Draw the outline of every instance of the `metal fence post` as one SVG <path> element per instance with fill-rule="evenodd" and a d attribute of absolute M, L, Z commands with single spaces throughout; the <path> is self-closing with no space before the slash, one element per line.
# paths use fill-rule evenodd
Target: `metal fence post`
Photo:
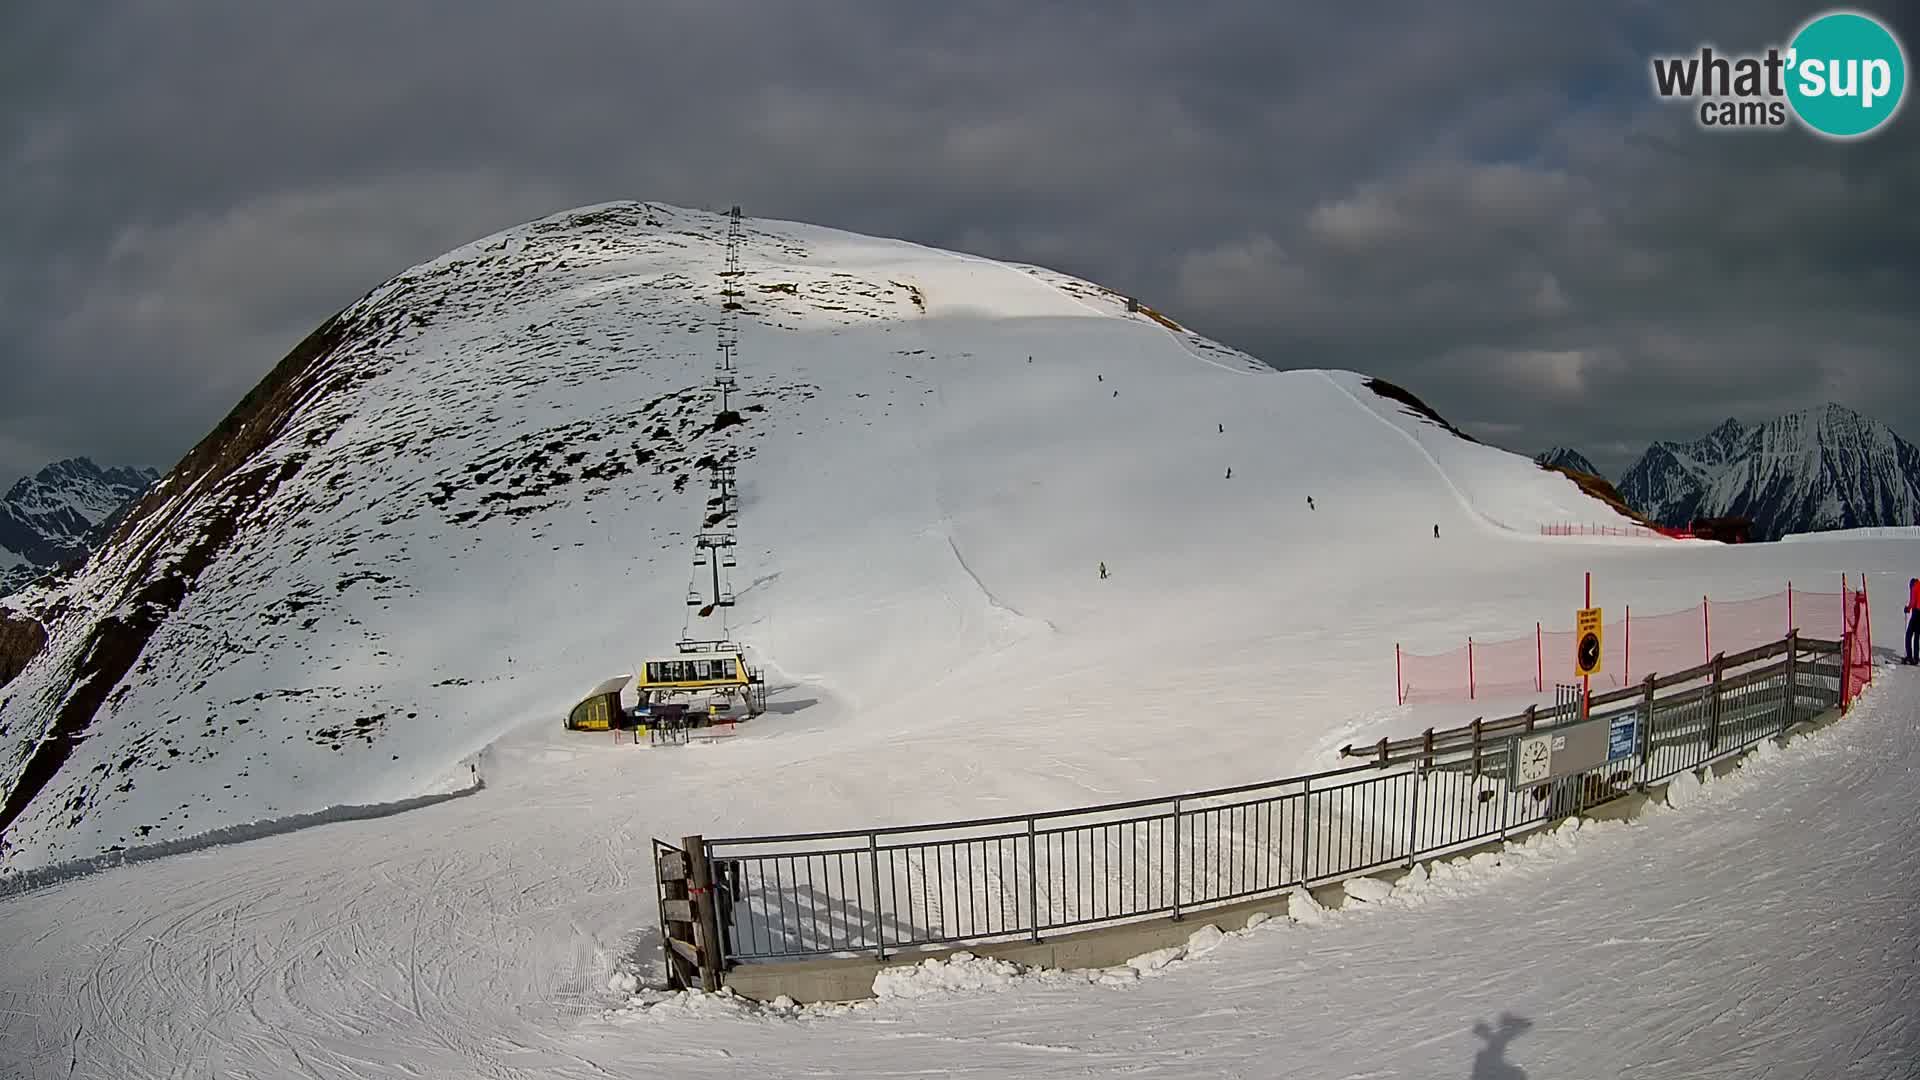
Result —
<path fill-rule="evenodd" d="M 1407 856 L 1407 864 L 1409 868 L 1413 867 L 1418 846 L 1420 790 L 1423 784 L 1424 768 L 1416 767 L 1412 772 L 1414 779 L 1412 796 L 1410 802 L 1409 837 L 1409 850 Z M 1431 729 L 1429 729 L 1429 741 L 1431 737 Z"/>
<path fill-rule="evenodd" d="M 1509 805 L 1513 794 L 1512 784 L 1514 773 L 1515 750 L 1518 742 L 1517 737 L 1509 737 L 1506 741 L 1506 754 L 1508 775 L 1502 778 L 1501 787 L 1499 835 L 1503 841 L 1507 834 Z"/>
<path fill-rule="evenodd" d="M 1177 797 L 1173 801 L 1173 856 L 1172 879 L 1172 907 L 1171 918 L 1177 922 L 1181 917 L 1180 899 L 1181 887 L 1181 800 Z"/>
<path fill-rule="evenodd" d="M 1791 630 L 1787 636 L 1787 650 L 1785 662 L 1785 696 L 1780 736 L 1785 737 L 1797 718 L 1797 630 Z"/>
<path fill-rule="evenodd" d="M 1644 792 L 1648 779 L 1651 751 L 1654 735 L 1654 724 L 1657 706 L 1656 701 L 1656 673 L 1649 673 L 1644 680 L 1644 696 L 1643 701 L 1644 715 L 1641 726 L 1639 753 L 1639 763 L 1641 778 L 1639 783 L 1640 789 Z"/>
<path fill-rule="evenodd" d="M 1724 659 L 1724 652 L 1713 656 L 1710 689 L 1708 748 L 1710 752 L 1717 750 L 1722 716 L 1722 690 Z"/>
<path fill-rule="evenodd" d="M 887 956 L 884 944 L 884 922 L 880 883 L 877 843 L 877 834 L 870 832 L 868 836 L 868 848 L 873 886 L 873 911 L 875 931 L 876 960 L 884 960 Z"/>
<path fill-rule="evenodd" d="M 1302 846 L 1306 850 L 1301 860 L 1300 875 L 1300 884 L 1304 887 L 1311 878 L 1312 861 L 1314 850 L 1312 840 L 1311 795 L 1311 778 L 1303 779 L 1303 792 L 1301 822 Z"/>
<path fill-rule="evenodd" d="M 1028 842 L 1027 857 L 1029 876 L 1029 896 L 1030 916 L 1032 920 L 1032 940 L 1036 942 L 1040 941 L 1041 922 L 1038 904 L 1037 871 L 1037 843 L 1036 820 L 1030 816 L 1026 821 Z"/>

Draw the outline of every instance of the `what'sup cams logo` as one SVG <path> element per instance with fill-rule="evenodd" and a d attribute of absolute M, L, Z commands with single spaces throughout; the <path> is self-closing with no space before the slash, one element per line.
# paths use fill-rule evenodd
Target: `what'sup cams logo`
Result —
<path fill-rule="evenodd" d="M 1856 11 L 1838 10 L 1816 16 L 1798 29 L 1784 49 L 1776 45 L 1759 54 L 1724 55 L 1705 45 L 1695 54 L 1651 58 L 1653 90 L 1662 99 L 1696 102 L 1698 124 L 1711 130 L 1783 128 L 1794 118 L 1818 136 L 1844 140 L 1867 136 L 1883 129 L 1901 108 L 1907 81 L 1906 57 L 1900 41 L 1882 21 Z"/>

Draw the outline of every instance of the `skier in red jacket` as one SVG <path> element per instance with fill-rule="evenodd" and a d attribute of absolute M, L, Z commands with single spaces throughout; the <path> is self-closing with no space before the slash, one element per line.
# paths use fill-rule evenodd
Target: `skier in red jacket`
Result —
<path fill-rule="evenodd" d="M 1920 578 L 1910 579 L 1909 590 L 1909 600 L 1905 610 L 1908 616 L 1904 645 L 1905 649 L 1904 663 L 1913 665 L 1920 661 Z"/>

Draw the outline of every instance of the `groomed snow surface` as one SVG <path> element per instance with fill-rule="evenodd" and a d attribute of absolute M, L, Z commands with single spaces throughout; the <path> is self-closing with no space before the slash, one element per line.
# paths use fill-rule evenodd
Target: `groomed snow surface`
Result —
<path fill-rule="evenodd" d="M 1641 825 L 1564 831 L 1341 912 L 1205 931 L 1185 950 L 1106 972 L 1031 974 L 976 960 L 886 977 L 872 1006 L 791 1011 L 652 990 L 659 952 L 648 839 L 895 824 L 1043 810 L 1271 778 L 1332 765 L 1337 746 L 1472 718 L 1460 709 L 1396 707 L 1391 655 L 1569 623 L 1591 569 L 1598 603 L 1655 612 L 1870 572 L 1881 643 L 1895 642 L 1915 545 L 1903 538 L 1738 547 L 1538 536 L 1539 524 L 1604 515 L 1564 477 L 1447 434 L 1341 372 L 1275 372 L 1064 276 L 796 225 L 751 221 L 739 399 L 767 407 L 739 427 L 699 434 L 716 324 L 719 218 L 657 207 L 502 234 L 418 270 L 403 293 L 431 317 L 394 313 L 361 379 L 286 436 L 300 446 L 324 419 L 348 416 L 224 554 L 148 650 L 155 664 L 73 754 L 77 774 L 145 748 L 157 764 L 75 816 L 55 796 L 31 809 L 11 870 L 56 869 L 158 821 L 153 840 L 458 787 L 477 772 L 484 788 L 390 817 L 325 824 L 77 876 L 0 901 L 0 1075 L 38 1077 L 1228 1076 L 1768 1076 L 1897 1075 L 1920 1047 L 1905 1020 L 1920 873 L 1906 841 L 1920 691 L 1910 669 L 1890 668 L 1853 718 Z M 669 393 L 685 396 L 645 418 L 681 432 L 647 444 L 683 468 L 702 452 L 739 452 L 743 512 L 734 629 L 770 668 L 772 711 L 726 742 L 657 751 L 558 726 L 577 693 L 677 638 L 702 487 L 641 469 L 537 492 L 498 471 L 587 416 L 621 433 L 602 453 L 631 461 L 629 411 Z M 300 734 L 367 708 L 385 717 L 365 737 L 318 745 Z M 496 493 L 539 517 L 485 517 Z M 43 670 L 7 689 L 22 710 Z M 83 575 L 78 605 L 111 593 Z M 198 735 L 208 715 L 250 722 Z M 303 621 L 269 620 L 294 595 Z M 158 750 L 189 737 L 183 762 Z M 458 480 L 445 507 L 425 495 Z"/>

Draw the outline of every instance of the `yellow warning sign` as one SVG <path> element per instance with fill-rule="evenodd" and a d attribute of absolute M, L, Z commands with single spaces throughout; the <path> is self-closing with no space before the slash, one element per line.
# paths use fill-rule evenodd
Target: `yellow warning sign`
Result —
<path fill-rule="evenodd" d="M 1576 630 L 1575 675 L 1588 676 L 1601 672 L 1603 626 L 1603 614 L 1600 608 L 1579 609 L 1576 616 Z"/>

